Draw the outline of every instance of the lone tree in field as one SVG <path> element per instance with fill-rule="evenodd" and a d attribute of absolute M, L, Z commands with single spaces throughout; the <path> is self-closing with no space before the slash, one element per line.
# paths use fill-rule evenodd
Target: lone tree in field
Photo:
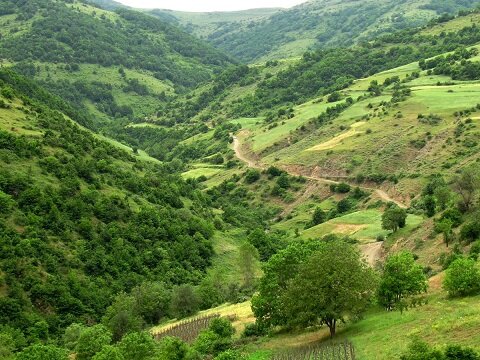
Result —
<path fill-rule="evenodd" d="M 383 213 L 382 218 L 382 228 L 386 230 L 390 230 L 396 232 L 399 228 L 403 228 L 406 226 L 406 222 L 407 214 L 405 210 L 397 206 L 392 206 Z"/>
<path fill-rule="evenodd" d="M 263 329 L 275 326 L 297 326 L 304 327 L 323 324 L 329 326 L 331 335 L 334 336 L 337 323 L 362 312 L 367 306 L 376 289 L 377 279 L 375 272 L 362 260 L 358 251 L 337 237 L 333 236 L 323 241 L 296 242 L 272 256 L 264 268 L 264 274 L 260 282 L 257 293 L 252 300 L 252 309 L 256 318 L 257 326 Z"/>
<path fill-rule="evenodd" d="M 403 252 L 389 256 L 385 264 L 378 291 L 378 299 L 380 304 L 388 310 L 392 310 L 397 305 L 402 302 L 405 298 L 425 292 L 428 286 L 426 277 L 421 266 L 415 263 L 413 255 L 407 252 Z"/>
<path fill-rule="evenodd" d="M 330 331 L 331 338 L 335 335 L 337 323 L 343 322 L 350 317 L 354 317 L 366 309 L 375 290 L 376 276 L 374 272 L 361 257 L 360 253 L 349 244 L 342 241 L 326 242 L 301 265 L 297 274 L 289 283 L 283 301 L 289 325 L 304 327 L 315 325 L 327 325 Z"/>

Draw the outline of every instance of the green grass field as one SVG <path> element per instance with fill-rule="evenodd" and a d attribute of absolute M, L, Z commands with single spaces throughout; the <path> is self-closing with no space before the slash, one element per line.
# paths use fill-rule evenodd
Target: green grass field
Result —
<path fill-rule="evenodd" d="M 443 293 L 429 296 L 429 304 L 409 310 L 403 313 L 397 312 L 387 312 L 382 309 L 373 309 L 365 315 L 364 319 L 352 324 L 339 327 L 337 341 L 341 341 L 345 339 L 352 341 L 355 347 L 357 359 L 362 360 L 383 360 L 398 359 L 407 348 L 413 338 L 417 337 L 433 345 L 440 346 L 447 344 L 455 344 L 467 346 L 480 350 L 480 334 L 478 330 L 480 323 L 480 296 L 454 300 L 447 299 Z M 292 333 L 285 335 L 280 334 L 250 348 L 254 353 L 254 349 L 263 349 L 255 356 L 259 356 L 267 351 L 273 352 L 300 346 L 309 345 L 328 340 L 328 329 L 320 329 L 319 331 Z"/>
<path fill-rule="evenodd" d="M 301 237 L 306 239 L 313 238 L 320 238 L 331 233 L 335 233 L 352 237 L 364 243 L 374 241 L 380 235 L 386 237 L 391 233 L 381 228 L 381 222 L 382 212 L 375 210 L 362 210 L 347 215 L 336 218 L 314 227 L 301 232 Z M 417 227 L 423 222 L 423 217 L 410 214 L 407 219 L 407 226 L 403 229 L 399 230 L 399 233 L 395 236 L 405 235 Z"/>

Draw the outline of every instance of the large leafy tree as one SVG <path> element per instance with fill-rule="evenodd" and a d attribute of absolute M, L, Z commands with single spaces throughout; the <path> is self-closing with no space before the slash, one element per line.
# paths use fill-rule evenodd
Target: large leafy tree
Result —
<path fill-rule="evenodd" d="M 405 210 L 400 208 L 396 206 L 392 206 L 383 213 L 382 218 L 382 228 L 386 230 L 390 230 L 396 232 L 400 228 L 405 227 L 406 223 L 407 214 Z"/>
<path fill-rule="evenodd" d="M 257 324 L 262 327 L 266 327 L 282 325 L 286 325 L 286 311 L 283 306 L 282 299 L 282 295 L 287 289 L 288 283 L 297 274 L 300 264 L 307 258 L 317 249 L 321 246 L 321 242 L 308 242 L 310 243 L 295 242 L 271 257 L 269 261 L 263 266 L 264 274 L 260 282 L 258 289 L 258 294 L 253 297 L 252 302 L 252 309 L 256 318 Z"/>
<path fill-rule="evenodd" d="M 283 297 L 289 324 L 305 327 L 318 324 L 324 324 L 329 327 L 331 338 L 335 335 L 337 322 L 344 322 L 349 318 L 356 316 L 366 309 L 375 291 L 376 275 L 373 269 L 369 268 L 357 249 L 344 242 L 326 242 L 323 246 L 311 255 L 305 263 L 301 265 L 296 276 L 289 282 L 286 293 Z"/>
<path fill-rule="evenodd" d="M 421 266 L 415 263 L 415 260 L 412 254 L 408 252 L 403 252 L 389 256 L 385 264 L 378 291 L 378 299 L 380 304 L 388 310 L 394 309 L 396 305 L 403 301 L 405 298 L 425 292 L 428 286 L 426 277 Z"/>

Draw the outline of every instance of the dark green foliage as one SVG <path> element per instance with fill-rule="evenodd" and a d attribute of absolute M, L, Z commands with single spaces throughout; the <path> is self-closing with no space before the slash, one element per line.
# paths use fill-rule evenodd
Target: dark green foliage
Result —
<path fill-rule="evenodd" d="M 92 359 L 93 360 L 126 360 L 118 348 L 114 346 L 108 345 L 107 345 L 103 347 L 101 351 L 96 354 Z"/>
<path fill-rule="evenodd" d="M 433 349 L 426 343 L 416 338 L 409 347 L 408 352 L 400 357 L 401 360 L 444 360 L 443 354 L 439 350 Z"/>
<path fill-rule="evenodd" d="M 332 184 L 330 187 L 330 189 L 334 192 L 340 193 L 343 194 L 347 193 L 351 191 L 351 187 L 349 184 L 345 183 L 341 183 L 337 184 Z"/>
<path fill-rule="evenodd" d="M 416 264 L 412 254 L 405 252 L 389 256 L 385 264 L 378 291 L 378 299 L 380 304 L 388 310 L 392 310 L 400 306 L 403 308 L 403 302 L 410 297 L 427 291 L 427 280 L 425 276 L 421 265 Z"/>
<path fill-rule="evenodd" d="M 480 359 L 480 355 L 475 351 L 471 348 L 463 347 L 456 345 L 450 345 L 446 348 L 445 353 L 445 355 L 446 359 L 451 360 L 476 360 Z"/>
<path fill-rule="evenodd" d="M 275 232 L 271 232 L 267 233 L 261 229 L 256 229 L 248 235 L 248 240 L 258 251 L 261 261 L 266 261 L 272 256 L 280 249 L 284 247 L 285 242 L 281 234 Z"/>
<path fill-rule="evenodd" d="M 435 349 L 426 343 L 416 338 L 409 346 L 407 353 L 402 355 L 399 359 L 404 360 L 476 360 L 480 359 L 480 355 L 476 351 L 471 348 L 458 346 L 459 345 L 449 345 L 443 350 Z"/>
<path fill-rule="evenodd" d="M 115 299 L 112 305 L 108 307 L 103 318 L 103 324 L 111 331 L 114 341 L 119 341 L 127 333 L 141 330 L 143 326 L 143 320 L 138 313 L 139 311 L 134 297 L 121 292 Z"/>
<path fill-rule="evenodd" d="M 245 174 L 245 181 L 247 184 L 251 184 L 259 180 L 261 175 L 259 170 L 253 169 L 248 169 L 246 173 Z"/>
<path fill-rule="evenodd" d="M 374 292 L 376 284 L 376 278 L 373 270 L 366 265 L 361 259 L 359 252 L 350 245 L 341 241 L 334 241 L 325 243 L 301 264 L 298 272 L 292 281 L 288 284 L 286 292 L 282 297 L 284 304 L 288 324 L 306 327 L 318 324 L 329 326 L 331 338 L 335 335 L 337 322 L 344 321 L 348 316 L 353 317 L 357 316 L 366 309 Z"/>
<path fill-rule="evenodd" d="M 332 102 L 336 102 L 340 100 L 341 100 L 342 97 L 340 93 L 338 92 L 333 92 L 328 96 L 327 101 L 331 103 Z"/>
<path fill-rule="evenodd" d="M 288 189 L 290 186 L 290 179 L 288 174 L 286 173 L 282 173 L 278 178 L 276 184 L 282 189 Z"/>
<path fill-rule="evenodd" d="M 459 258 L 451 263 L 447 270 L 443 285 L 448 292 L 450 296 L 466 296 L 476 294 L 480 292 L 480 270 L 477 265 L 475 259 Z"/>
<path fill-rule="evenodd" d="M 117 13 L 124 21 L 117 23 L 100 20 L 90 15 L 75 11 L 60 3 L 56 3 L 46 0 L 36 0 L 30 5 L 34 12 L 41 11 L 44 16 L 33 22 L 31 30 L 14 38 L 6 38 L 0 45 L 5 56 L 16 61 L 38 61 L 59 63 L 83 63 L 98 64 L 104 66 L 121 65 L 127 68 L 139 66 L 154 73 L 160 79 L 167 79 L 181 86 L 191 86 L 210 77 L 208 68 L 198 66 L 181 66 L 180 62 L 172 61 L 172 54 L 194 60 L 208 67 L 216 68 L 229 63 L 227 57 L 211 47 L 176 28 L 162 21 L 141 13 L 125 9 L 118 9 Z M 5 0 L 17 13 L 24 14 L 25 4 Z M 163 40 L 149 36 L 152 32 L 162 34 Z"/>
<path fill-rule="evenodd" d="M 268 328 L 272 326 L 285 325 L 287 317 L 281 298 L 285 292 L 289 283 L 297 274 L 300 264 L 316 250 L 322 246 L 321 242 L 317 241 L 311 241 L 307 243 L 297 242 L 293 243 L 273 256 L 264 267 L 264 275 L 259 283 L 258 294 L 253 297 L 252 302 L 252 309 L 255 315 L 257 324 L 263 328 Z"/>
<path fill-rule="evenodd" d="M 295 40 L 316 36 L 317 42 L 314 47 L 321 47 L 330 48 L 336 46 L 345 46 L 368 41 L 379 35 L 426 24 L 434 14 L 415 16 L 421 4 L 399 3 L 392 0 L 386 1 L 354 1 L 346 2 L 339 8 L 336 3 L 324 2 L 313 2 L 279 12 L 261 21 L 251 23 L 242 29 L 238 23 L 222 24 L 221 28 L 208 37 L 211 42 L 230 53 L 246 61 L 250 61 L 270 55 L 280 48 L 298 46 Z M 478 0 L 432 0 L 424 7 L 441 14 L 448 13 L 454 15 L 458 10 L 474 7 Z"/>
<path fill-rule="evenodd" d="M 190 316 L 194 314 L 198 311 L 199 307 L 199 300 L 197 295 L 192 285 L 185 284 L 174 288 L 172 292 L 171 307 L 170 311 L 172 315 L 178 319 L 184 318 Z"/>
<path fill-rule="evenodd" d="M 260 325 L 261 324 L 256 323 L 252 323 L 246 325 L 242 335 L 244 337 L 259 337 L 265 335 L 266 335 L 267 331 L 268 330 Z"/>
<path fill-rule="evenodd" d="M 187 345 L 183 341 L 178 338 L 174 337 L 166 337 L 160 341 L 159 348 L 159 359 L 164 360 L 186 360 L 188 357 L 189 349 Z"/>
<path fill-rule="evenodd" d="M 78 341 L 77 345 L 75 349 L 76 354 L 76 359 L 81 360 L 89 360 L 97 353 L 101 351 L 103 347 L 110 344 L 112 339 L 112 334 L 102 325 L 97 325 L 85 329 L 81 334 Z"/>
<path fill-rule="evenodd" d="M 321 224 L 327 220 L 327 214 L 319 207 L 317 207 L 314 212 L 312 216 L 312 220 L 307 224 L 306 228 L 310 228 L 318 225 Z"/>
<path fill-rule="evenodd" d="M 269 175 L 271 177 L 276 177 L 281 175 L 285 172 L 280 169 L 274 166 L 270 166 L 266 171 L 267 175 Z"/>
<path fill-rule="evenodd" d="M 404 228 L 406 226 L 406 222 L 407 214 L 405 210 L 397 206 L 392 206 L 385 211 L 382 216 L 382 228 L 388 230 L 395 232 L 400 228 Z"/>
<path fill-rule="evenodd" d="M 43 360 L 47 359 L 52 360 L 68 360 L 68 355 L 66 351 L 53 345 L 43 345 L 37 344 L 29 347 L 23 350 L 23 351 L 16 355 L 15 360 Z"/>
<path fill-rule="evenodd" d="M 232 337 L 235 331 L 229 320 L 224 318 L 217 318 L 212 321 L 208 329 L 202 332 L 192 347 L 202 354 L 215 356 L 229 349 L 232 343 Z"/>
<path fill-rule="evenodd" d="M 207 196 L 197 189 L 195 184 L 185 182 L 170 166 L 138 161 L 132 155 L 82 129 L 58 111 L 72 110 L 72 118 L 80 119 L 70 107 L 34 85 L 29 80 L 3 69 L 0 73 L 0 83 L 8 82 L 17 96 L 22 98 L 25 110 L 25 124 L 33 126 L 41 132 L 42 136 L 20 136 L 12 132 L 0 132 L 2 151 L 15 155 L 16 162 L 1 161 L 0 170 L 0 264 L 5 280 L 4 288 L 5 296 L 0 299 L 0 323 L 23 330 L 29 342 L 54 340 L 71 323 L 99 322 L 116 294 L 138 287 L 126 297 L 133 297 L 133 306 L 119 306 L 105 319 L 118 339 L 125 331 L 136 330 L 144 323 L 155 323 L 169 314 L 169 291 L 148 281 L 163 281 L 167 289 L 175 284 L 200 281 L 209 265 L 213 250 L 210 240 L 214 230 Z M 188 210 L 183 207 L 183 199 L 189 199 L 191 204 Z M 150 286 L 151 296 L 147 292 L 145 286 Z M 70 344 L 77 342 L 74 336 Z"/>
<path fill-rule="evenodd" d="M 347 198 L 340 200 L 337 204 L 337 209 L 336 207 L 337 213 L 342 214 L 347 212 L 352 209 L 353 205 L 351 201 Z"/>
<path fill-rule="evenodd" d="M 121 353 L 125 359 L 134 360 L 149 360 L 153 358 L 156 352 L 156 344 L 153 338 L 150 333 L 146 332 L 133 332 L 123 337 L 121 341 L 118 345 Z"/>
<path fill-rule="evenodd" d="M 460 234 L 461 239 L 468 244 L 469 243 L 473 242 L 480 239 L 480 220 L 479 222 L 480 215 L 476 214 L 475 216 L 474 214 L 474 219 L 465 223 L 461 229 Z"/>

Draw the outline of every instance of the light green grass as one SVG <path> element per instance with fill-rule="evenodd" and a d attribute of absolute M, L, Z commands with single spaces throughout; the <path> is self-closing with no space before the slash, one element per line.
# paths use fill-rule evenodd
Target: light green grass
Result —
<path fill-rule="evenodd" d="M 207 167 L 209 168 L 201 167 L 200 168 L 196 168 L 183 173 L 182 172 L 182 176 L 186 179 L 191 178 L 197 178 L 201 176 L 205 176 L 205 177 L 209 178 L 223 171 L 222 170 L 221 168 L 215 168 Z"/>
<path fill-rule="evenodd" d="M 479 351 L 480 345 L 480 296 L 454 300 L 446 299 L 444 293 L 430 296 L 428 305 L 423 306 L 408 310 L 402 314 L 398 311 L 390 312 L 380 309 L 374 309 L 365 315 L 364 319 L 357 322 L 339 326 L 336 341 L 341 341 L 348 339 L 354 343 L 357 360 L 385 360 L 398 359 L 405 351 L 414 337 L 418 337 L 431 344 L 442 347 L 448 344 L 455 344 L 472 347 Z M 320 331 L 283 334 L 274 336 L 264 342 L 254 346 L 255 350 L 259 348 L 272 351 L 281 351 L 297 346 L 313 345 L 328 340 L 328 330 L 323 327 Z"/>
<path fill-rule="evenodd" d="M 336 233 L 350 236 L 362 242 L 370 242 L 375 240 L 379 235 L 383 236 L 387 236 L 391 233 L 381 228 L 381 224 L 382 212 L 375 210 L 362 210 L 336 218 L 314 227 L 306 230 L 301 233 L 301 237 L 305 239 L 312 238 L 319 238 L 332 233 Z M 418 226 L 423 222 L 423 217 L 410 214 L 407 218 L 407 226 L 403 229 L 399 230 L 399 233 L 394 235 L 407 234 Z"/>

